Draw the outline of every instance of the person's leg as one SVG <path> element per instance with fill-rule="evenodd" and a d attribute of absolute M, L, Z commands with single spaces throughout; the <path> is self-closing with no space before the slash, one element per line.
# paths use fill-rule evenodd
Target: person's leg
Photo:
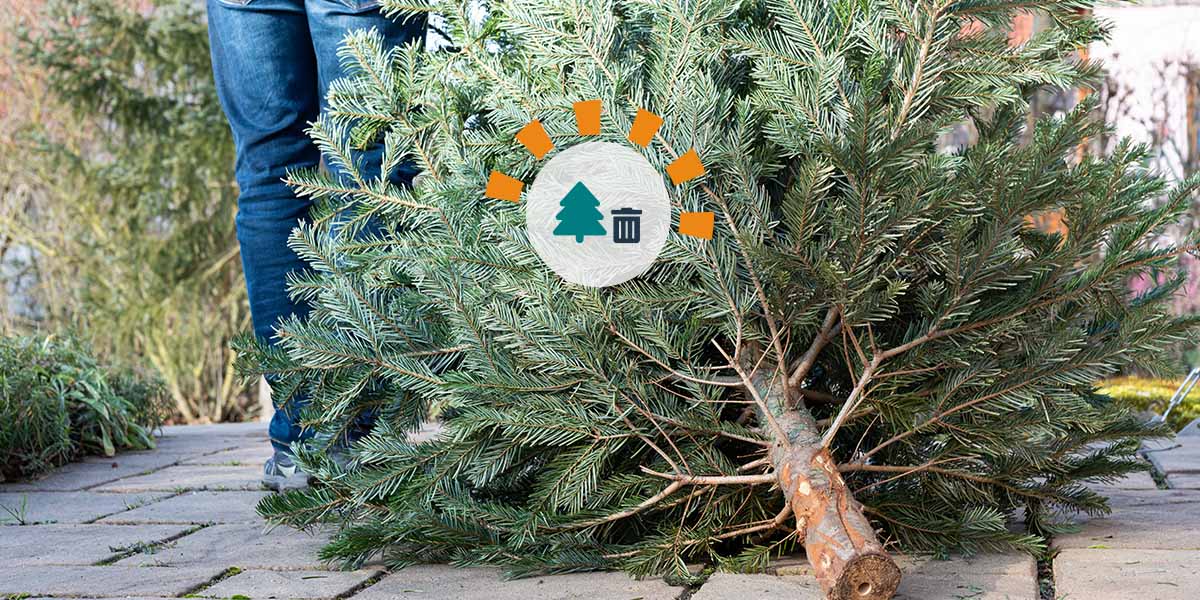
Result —
<path fill-rule="evenodd" d="M 297 198 L 282 180 L 288 170 L 316 166 L 320 153 L 303 130 L 316 118 L 320 107 L 316 60 L 303 0 L 208 0 L 208 18 L 213 68 L 218 95 L 231 126 L 237 151 L 236 174 L 240 192 L 236 225 L 255 334 L 263 341 L 273 344 L 275 327 L 289 315 L 305 316 L 308 307 L 294 303 L 287 294 L 287 274 L 307 268 L 305 263 L 286 245 L 293 228 L 307 217 L 312 202 Z M 296 422 L 297 402 L 277 409 L 269 427 L 272 444 L 282 453 L 303 434 Z"/>
<path fill-rule="evenodd" d="M 317 80 L 322 111 L 327 110 L 326 95 L 331 83 L 345 75 L 338 53 L 344 38 L 350 31 L 375 28 L 382 36 L 385 49 L 406 44 L 414 40 L 423 43 L 427 21 L 422 17 L 412 17 L 393 20 L 381 14 L 379 0 L 305 0 L 313 46 L 317 64 Z M 355 157 L 362 160 L 362 175 L 368 179 L 376 178 L 379 173 L 383 144 L 379 142 Z M 388 176 L 396 185 L 409 185 L 417 172 L 413 163 L 406 163 Z M 331 172 L 344 177 L 344 173 L 331 166 Z"/>
<path fill-rule="evenodd" d="M 405 44 L 415 40 L 423 44 L 426 23 L 424 18 L 412 18 L 405 20 L 393 20 L 381 15 L 378 0 L 306 0 L 312 44 L 317 60 L 317 69 L 322 111 L 328 110 L 326 95 L 331 83 L 346 74 L 338 54 L 345 36 L 352 30 L 375 28 L 381 34 L 386 48 Z M 360 175 L 369 180 L 378 177 L 383 146 L 380 142 L 356 154 L 362 168 Z M 355 427 L 346 428 L 346 439 L 333 440 L 335 447 L 355 440 L 369 431 L 374 414 L 363 414 Z M 387 175 L 394 185 L 410 185 L 417 171 L 414 164 L 408 161 Z M 353 216 L 344 212 L 333 220 L 331 235 L 340 235 L 341 223 Z M 357 235 L 369 235 L 378 232 L 377 222 L 367 222 Z M 327 165 L 335 176 L 348 184 L 349 176 L 332 165 Z"/>

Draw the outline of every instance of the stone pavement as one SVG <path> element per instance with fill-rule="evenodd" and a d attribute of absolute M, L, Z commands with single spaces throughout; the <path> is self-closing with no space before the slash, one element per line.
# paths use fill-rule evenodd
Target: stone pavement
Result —
<path fill-rule="evenodd" d="M 126 453 L 112 459 L 92 459 L 66 466 L 38 481 L 0 485 L 0 598 L 261 598 L 473 600 L 674 600 L 761 599 L 818 600 L 821 596 L 804 561 L 783 561 L 772 575 L 716 574 L 699 588 L 674 587 L 660 580 L 635 581 L 620 573 L 590 573 L 503 581 L 495 569 L 457 569 L 442 565 L 424 565 L 389 573 L 374 565 L 348 573 L 322 564 L 315 556 L 324 536 L 279 528 L 267 532 L 253 505 L 266 494 L 258 488 L 259 468 L 270 452 L 263 424 L 166 427 L 155 451 Z M 1183 487 L 1199 488 L 1200 471 L 1191 455 L 1200 445 L 1163 450 L 1154 459 L 1178 490 L 1159 489 L 1149 477 L 1132 478 L 1112 488 L 1117 510 L 1114 518 L 1093 520 L 1080 534 L 1060 538 L 1062 550 L 1054 564 L 1059 598 L 1137 598 L 1141 600 L 1197 598 L 1200 539 L 1200 490 L 1188 491 Z M 1025 555 L 988 555 L 947 561 L 905 557 L 899 559 L 906 574 L 898 598 L 910 600 L 1038 600 L 1037 564 Z"/>
<path fill-rule="evenodd" d="M 1186 427 L 1175 440 L 1149 445 L 1142 452 L 1165 485 L 1165 490 L 1147 475 L 1132 477 L 1104 490 L 1110 499 L 1113 513 L 1101 518 L 1080 518 L 1081 532 L 1055 538 L 1054 547 L 1061 549 L 1054 560 L 1055 591 L 1060 599 L 1081 599 L 1194 600 L 1200 597 L 1200 420 Z"/>

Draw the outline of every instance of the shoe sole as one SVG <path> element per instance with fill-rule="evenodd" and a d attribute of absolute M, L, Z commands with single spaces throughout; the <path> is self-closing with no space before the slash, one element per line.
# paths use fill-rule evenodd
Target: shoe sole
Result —
<path fill-rule="evenodd" d="M 262 483 L 265 488 L 278 492 L 306 489 L 309 487 L 309 476 L 303 472 L 297 472 L 291 476 L 277 475 L 263 476 Z"/>

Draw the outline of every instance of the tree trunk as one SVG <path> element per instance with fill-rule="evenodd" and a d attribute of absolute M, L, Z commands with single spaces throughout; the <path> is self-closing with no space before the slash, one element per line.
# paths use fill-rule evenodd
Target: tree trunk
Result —
<path fill-rule="evenodd" d="M 830 600 L 886 600 L 893 597 L 901 579 L 900 570 L 878 541 L 873 528 L 862 512 L 862 506 L 847 488 L 828 450 L 822 447 L 815 422 L 806 408 L 784 408 L 780 397 L 769 392 L 768 397 L 776 421 L 788 436 L 787 445 L 779 439 L 768 454 L 778 477 L 778 483 L 796 519 L 798 529 L 816 578 Z"/>

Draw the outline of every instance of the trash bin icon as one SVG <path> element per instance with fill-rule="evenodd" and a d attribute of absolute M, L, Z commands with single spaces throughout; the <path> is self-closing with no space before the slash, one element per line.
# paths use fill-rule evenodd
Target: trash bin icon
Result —
<path fill-rule="evenodd" d="M 619 208 L 611 211 L 613 218 L 613 242 L 619 244 L 635 244 L 640 242 L 640 222 L 642 211 L 638 209 L 628 208 Z"/>

